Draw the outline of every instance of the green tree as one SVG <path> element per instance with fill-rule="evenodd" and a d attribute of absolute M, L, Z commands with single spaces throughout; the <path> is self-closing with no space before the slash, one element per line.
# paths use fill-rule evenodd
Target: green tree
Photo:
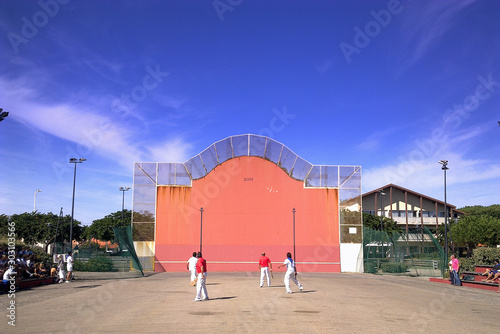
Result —
<path fill-rule="evenodd" d="M 39 243 L 45 244 L 45 250 L 47 250 L 48 245 L 54 241 L 57 226 L 59 217 L 51 212 L 47 213 L 41 213 L 37 211 L 35 212 L 27 212 L 10 216 L 10 220 L 15 223 L 15 228 L 16 238 L 27 244 L 32 245 Z M 65 215 L 59 222 L 57 237 L 57 241 L 63 240 L 68 241 L 70 232 L 71 216 Z M 73 236 L 76 241 L 80 238 L 82 229 L 79 221 L 75 220 L 73 222 Z M 5 215 L 0 215 L 0 233 L 5 236 L 7 229 L 7 224 L 9 217 Z"/>
<path fill-rule="evenodd" d="M 100 219 L 94 220 L 92 224 L 85 231 L 85 238 L 88 240 L 95 238 L 102 241 L 113 241 L 114 239 L 113 227 L 121 227 L 129 225 L 131 222 L 131 210 L 124 210 L 124 218 L 122 221 L 122 211 L 118 211 L 105 216 L 105 217 Z"/>
<path fill-rule="evenodd" d="M 500 242 L 500 220 L 492 216 L 483 214 L 482 215 L 476 214 L 472 214 L 474 215 L 462 216 L 456 224 L 452 224 L 451 229 L 451 235 L 454 241 L 460 245 L 468 246 L 468 255 L 472 255 L 472 250 L 480 244 L 488 246 L 497 246 Z"/>
<path fill-rule="evenodd" d="M 470 215 L 487 215 L 495 218 L 500 219 L 500 205 L 498 204 L 494 204 L 496 205 L 491 205 L 486 207 L 478 205 L 474 206 L 467 206 L 460 209 L 459 210 L 463 211 Z"/>
<path fill-rule="evenodd" d="M 363 225 L 370 228 L 374 230 L 381 230 L 381 220 L 380 216 L 378 216 L 368 213 L 363 212 Z M 395 232 L 400 233 L 402 232 L 402 228 L 396 224 L 398 223 L 392 219 L 387 217 L 383 217 L 382 222 L 384 232 L 386 232 L 390 237 Z"/>

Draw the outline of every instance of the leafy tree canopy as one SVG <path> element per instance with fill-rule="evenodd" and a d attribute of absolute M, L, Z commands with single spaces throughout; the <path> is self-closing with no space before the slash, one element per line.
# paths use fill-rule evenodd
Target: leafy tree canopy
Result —
<path fill-rule="evenodd" d="M 500 219 L 500 207 L 499 203 L 494 205 L 486 206 L 475 205 L 477 206 L 468 206 L 458 209 L 465 212 L 469 214 L 470 215 L 486 215 Z"/>
<path fill-rule="evenodd" d="M 16 239 L 23 240 L 25 244 L 33 245 L 37 243 L 49 244 L 53 242 L 56 235 L 56 227 L 57 229 L 57 241 L 68 241 L 70 233 L 71 215 L 62 216 L 60 220 L 58 215 L 51 212 L 47 213 L 41 213 L 37 211 L 35 212 L 10 215 L 10 221 L 15 224 L 15 229 Z M 7 235 L 8 231 L 8 225 L 9 217 L 6 215 L 0 215 L 0 235 Z M 82 227 L 80 221 L 73 220 L 73 238 L 78 241 L 82 234 Z"/>
<path fill-rule="evenodd" d="M 381 217 L 368 213 L 363 212 L 363 225 L 370 228 L 374 230 L 381 230 Z M 383 217 L 382 222 L 384 232 L 386 232 L 390 237 L 394 232 L 401 233 L 403 229 L 399 226 L 398 226 L 396 221 L 387 217 Z"/>
<path fill-rule="evenodd" d="M 496 245 L 500 244 L 500 219 L 484 214 L 473 214 L 466 216 L 462 216 L 457 223 L 451 225 L 450 232 L 455 243 L 468 246 L 470 250 L 474 248 L 479 244 L 496 247 Z"/>
<path fill-rule="evenodd" d="M 105 217 L 100 219 L 94 220 L 92 224 L 84 231 L 84 235 L 87 240 L 90 240 L 91 238 L 95 238 L 102 241 L 113 241 L 114 239 L 113 227 L 121 227 L 129 225 L 131 222 L 131 210 L 124 210 L 122 220 L 122 212 L 121 210 L 105 216 Z"/>

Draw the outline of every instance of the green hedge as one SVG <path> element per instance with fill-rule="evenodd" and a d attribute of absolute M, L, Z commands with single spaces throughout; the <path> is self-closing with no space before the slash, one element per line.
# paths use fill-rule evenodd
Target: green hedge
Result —
<path fill-rule="evenodd" d="M 366 262 L 364 268 L 365 273 L 377 273 L 377 268 L 376 263 L 372 262 Z"/>
<path fill-rule="evenodd" d="M 90 258 L 88 262 L 79 261 L 79 260 L 75 261 L 74 268 L 75 271 L 102 272 L 107 272 L 112 271 L 113 267 L 113 261 L 108 257 L 102 256 L 94 258 Z"/>
<path fill-rule="evenodd" d="M 407 271 L 408 267 L 406 264 L 402 263 L 382 263 L 381 266 L 382 271 L 388 273 L 403 273 Z"/>
<path fill-rule="evenodd" d="M 475 249 L 474 248 L 472 258 L 474 262 L 474 264 L 479 265 L 492 265 L 494 264 L 494 260 L 498 260 L 500 257 L 500 248 L 486 247 L 479 247 Z"/>

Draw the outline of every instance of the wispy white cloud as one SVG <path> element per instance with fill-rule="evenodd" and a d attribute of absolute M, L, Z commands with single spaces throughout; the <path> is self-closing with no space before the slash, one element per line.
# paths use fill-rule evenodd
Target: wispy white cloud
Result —
<path fill-rule="evenodd" d="M 392 164 L 371 168 L 364 169 L 363 178 L 364 191 L 368 191 L 389 183 L 393 183 L 437 198 L 442 191 L 443 183 L 443 172 L 438 161 L 443 159 L 448 160 L 447 183 L 450 188 L 455 189 L 455 205 L 461 206 L 472 203 L 487 205 L 498 202 L 498 195 L 490 185 L 492 181 L 500 184 L 500 165 L 494 160 L 468 158 L 470 152 L 481 138 L 492 127 L 481 125 L 457 130 L 442 144 L 433 143 L 434 148 L 427 144 L 428 151 L 412 147 L 401 156 L 393 160 Z M 470 196 L 472 189 L 479 190 L 482 183 L 484 189 L 490 189 L 488 193 L 479 191 L 480 195 L 476 195 L 476 200 L 481 199 L 481 201 L 471 202 Z M 423 139 L 419 142 L 431 143 L 430 139 Z"/>
<path fill-rule="evenodd" d="M 406 57 L 403 61 L 403 70 L 411 66 L 417 62 L 432 48 L 436 46 L 439 42 L 449 31 L 455 23 L 455 20 L 458 14 L 467 7 L 478 0 L 464 0 L 460 1 L 431 1 L 418 3 L 419 8 L 411 7 L 405 13 L 405 23 L 401 31 L 401 39 L 406 51 Z"/>
<path fill-rule="evenodd" d="M 191 146 L 180 138 L 168 139 L 161 143 L 144 143 L 140 133 L 134 125 L 129 125 L 126 119 L 121 118 L 109 111 L 109 100 L 101 97 L 91 96 L 79 96 L 85 103 L 74 101 L 52 103 L 48 102 L 42 102 L 38 99 L 42 93 L 35 88 L 29 86 L 28 81 L 19 79 L 12 81 L 0 77 L 0 100 L 10 100 L 9 109 L 17 111 L 14 118 L 28 125 L 33 128 L 56 137 L 66 140 L 75 144 L 75 151 L 79 148 L 88 155 L 93 154 L 114 160 L 124 166 L 129 167 L 135 161 L 184 161 Z"/>
<path fill-rule="evenodd" d="M 151 145 L 148 149 L 149 153 L 145 161 L 170 162 L 184 162 L 192 157 L 187 154 L 192 150 L 192 144 L 189 143 L 180 138 L 175 138 L 156 145 Z"/>
<path fill-rule="evenodd" d="M 359 150 L 367 152 L 372 151 L 380 146 L 381 142 L 389 135 L 398 131 L 402 128 L 400 127 L 393 127 L 382 131 L 378 131 L 367 136 L 361 143 L 356 146 Z"/>

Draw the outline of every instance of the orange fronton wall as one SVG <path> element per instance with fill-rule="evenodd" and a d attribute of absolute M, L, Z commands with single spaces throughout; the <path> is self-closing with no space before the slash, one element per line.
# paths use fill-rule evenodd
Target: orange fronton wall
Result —
<path fill-rule="evenodd" d="M 202 251 L 209 271 L 258 271 L 258 260 L 262 251 L 275 263 L 283 262 L 287 252 L 293 253 L 293 218 L 292 209 L 296 208 L 295 221 L 295 237 L 297 270 L 304 272 L 340 272 L 338 194 L 337 189 L 325 189 L 304 188 L 303 182 L 292 179 L 278 165 L 258 157 L 239 157 L 228 161 L 218 166 L 202 179 L 194 180 L 191 187 L 157 186 L 157 213 L 155 255 L 155 271 L 186 271 L 186 263 L 193 251 L 198 251 L 200 242 L 200 208 L 203 207 Z"/>

